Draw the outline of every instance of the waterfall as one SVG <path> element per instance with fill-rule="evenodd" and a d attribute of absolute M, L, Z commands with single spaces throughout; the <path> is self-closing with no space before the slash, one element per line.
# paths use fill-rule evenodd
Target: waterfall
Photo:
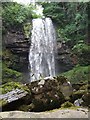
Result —
<path fill-rule="evenodd" d="M 32 27 L 31 43 L 29 54 L 30 71 L 30 77 L 31 81 L 39 80 L 40 78 L 45 77 L 51 76 L 51 77 L 55 76 L 55 47 L 56 41 L 55 30 L 51 19 L 49 18 L 42 19 L 40 18 L 36 18 L 38 19 L 33 19 L 32 21 L 32 25 L 33 29 Z"/>

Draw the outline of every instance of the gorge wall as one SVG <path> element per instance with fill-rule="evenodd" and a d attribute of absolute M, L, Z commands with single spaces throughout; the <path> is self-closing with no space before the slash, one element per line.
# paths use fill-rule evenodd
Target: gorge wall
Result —
<path fill-rule="evenodd" d="M 10 29 L 12 30 L 5 32 L 7 33 L 3 35 L 3 50 L 7 49 L 11 51 L 14 56 L 15 54 L 18 58 L 18 61 L 16 60 L 13 61 L 17 61 L 17 67 L 19 64 L 20 68 L 19 67 L 18 71 L 23 72 L 25 72 L 28 77 L 27 80 L 29 77 L 29 73 L 28 75 L 29 71 L 28 69 L 29 61 L 29 50 L 31 43 L 31 42 L 30 38 L 26 38 L 26 37 L 23 30 L 19 31 L 21 30 L 17 30 L 17 31 Z M 56 65 L 57 69 L 56 73 L 59 74 L 66 71 L 70 70 L 75 65 L 73 64 L 77 64 L 72 60 L 75 59 L 71 56 L 71 52 L 68 45 L 65 45 L 67 44 L 63 41 L 64 42 L 57 42 L 56 47 L 57 51 L 57 55 L 55 57 Z"/>

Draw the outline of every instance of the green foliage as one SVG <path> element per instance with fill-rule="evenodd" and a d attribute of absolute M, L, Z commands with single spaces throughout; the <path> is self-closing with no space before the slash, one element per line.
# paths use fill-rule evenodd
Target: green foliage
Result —
<path fill-rule="evenodd" d="M 71 70 L 67 72 L 63 73 L 63 75 L 67 77 L 70 81 L 72 83 L 86 82 L 88 82 L 90 71 L 89 73 L 89 68 L 90 66 L 77 66 L 75 67 Z"/>
<path fill-rule="evenodd" d="M 79 54 L 85 51 L 86 53 L 86 51 L 90 51 L 90 46 L 86 45 L 88 44 L 82 43 L 77 43 L 72 49 L 75 54 L 78 54 L 79 52 Z"/>
<path fill-rule="evenodd" d="M 72 49 L 73 53 L 77 55 L 78 59 L 80 65 L 85 65 L 83 66 L 87 65 L 90 65 L 90 58 L 89 60 L 90 56 L 90 46 L 86 45 L 88 44 L 82 43 L 77 43 Z"/>
<path fill-rule="evenodd" d="M 31 33 L 31 27 L 32 29 L 31 23 L 25 23 L 24 26 L 24 33 L 26 38 L 30 38 L 29 37 Z"/>
<path fill-rule="evenodd" d="M 79 90 L 73 93 L 73 94 L 77 96 L 80 98 L 82 95 L 88 92 L 84 90 Z M 79 97 L 79 96 L 80 96 L 80 97 Z"/>
<path fill-rule="evenodd" d="M 26 21 L 31 21 L 33 17 L 34 18 L 42 17 L 40 16 L 42 15 L 38 15 L 35 11 L 37 10 L 37 7 L 31 4 L 27 6 L 22 5 L 15 2 L 3 2 L 2 4 L 3 8 L 2 6 L 2 11 L 3 25 L 7 28 L 11 28 L 11 27 L 16 29 L 17 27 L 20 28 L 18 27 L 23 27 L 23 23 L 28 22 Z"/>
<path fill-rule="evenodd" d="M 3 19 L 3 24 L 8 27 L 11 26 L 15 27 L 13 26 L 17 25 L 16 26 L 21 25 L 21 23 L 23 23 L 26 19 L 29 13 L 29 16 L 31 12 L 23 6 L 19 4 L 12 2 L 9 3 L 5 4 L 7 3 L 3 3 L 3 11 L 2 15 Z"/>
<path fill-rule="evenodd" d="M 52 2 L 50 3 L 43 3 L 44 9 L 44 15 L 47 16 L 51 17 L 54 22 L 57 26 L 57 34 L 59 39 L 61 40 L 65 39 L 64 40 L 68 41 L 69 40 L 73 41 L 73 44 L 77 44 L 75 43 L 79 40 L 86 39 L 87 34 L 86 33 L 87 28 L 88 24 L 87 19 L 88 21 L 87 8 L 87 3 L 82 3 L 84 2 L 78 3 L 80 2 L 76 3 L 62 2 L 56 3 L 52 3 Z M 61 39 L 62 37 L 63 39 Z"/>

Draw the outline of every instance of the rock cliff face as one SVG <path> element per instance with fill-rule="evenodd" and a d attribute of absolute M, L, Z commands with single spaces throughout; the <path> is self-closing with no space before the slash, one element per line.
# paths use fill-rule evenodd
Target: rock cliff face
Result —
<path fill-rule="evenodd" d="M 11 54 L 18 56 L 14 59 L 13 63 L 15 61 L 17 61 L 17 65 L 18 65 L 22 68 L 17 70 L 22 71 L 26 71 L 27 73 L 28 69 L 28 54 L 30 45 L 30 41 L 27 37 L 26 39 L 25 36 L 23 32 L 21 31 L 9 31 L 4 35 L 3 36 L 3 48 L 5 52 L 5 50 L 9 50 L 13 53 Z M 12 59 L 11 57 L 13 56 L 8 56 Z"/>
<path fill-rule="evenodd" d="M 24 32 L 17 31 L 16 33 L 15 31 L 11 32 L 8 31 L 6 35 L 4 36 L 3 37 L 4 43 L 6 47 L 6 48 L 10 48 L 13 53 L 23 55 L 21 54 L 27 55 L 29 50 L 30 45 L 30 41 L 27 37 L 26 39 L 23 33 Z"/>
<path fill-rule="evenodd" d="M 57 48 L 56 61 L 56 67 L 58 68 L 56 72 L 57 73 L 61 73 L 69 70 L 73 68 L 75 64 L 77 64 L 76 58 L 77 60 L 76 56 L 74 57 L 71 52 L 68 45 L 65 45 L 67 44 L 63 41 L 64 42 L 57 42 Z"/>
<path fill-rule="evenodd" d="M 30 38 L 25 38 L 25 36 L 23 32 L 17 31 L 8 31 L 6 35 L 3 35 L 3 46 L 4 46 L 12 51 L 12 53 L 13 53 L 19 56 L 20 60 L 20 63 L 18 64 L 22 64 L 27 66 L 26 69 L 28 69 L 28 63 L 29 65 L 28 58 L 29 51 L 30 45 Z M 71 52 L 69 48 L 65 43 L 66 42 L 57 42 L 57 47 L 56 45 L 57 50 L 56 57 L 56 68 L 59 68 L 56 71 L 57 74 L 62 73 L 62 72 L 70 70 L 76 63 L 73 61 L 73 57 L 71 56 Z"/>

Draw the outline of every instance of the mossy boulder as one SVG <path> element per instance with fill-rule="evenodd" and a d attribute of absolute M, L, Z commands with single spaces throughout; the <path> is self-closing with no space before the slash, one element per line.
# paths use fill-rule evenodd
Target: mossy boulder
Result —
<path fill-rule="evenodd" d="M 85 96 L 87 96 L 85 95 L 89 92 L 90 88 L 89 90 L 90 84 L 86 83 L 88 84 L 86 84 L 82 82 L 82 83 L 73 84 L 73 88 L 74 87 L 72 96 L 69 97 L 71 97 L 71 101 L 74 102 L 78 100 L 78 101 L 81 100 L 82 101 L 82 97 Z M 83 104 L 82 103 L 84 102 L 81 103 L 82 106 Z M 85 98 L 85 99 L 86 99 L 87 98 Z"/>
<path fill-rule="evenodd" d="M 28 91 L 30 91 L 27 86 L 24 85 L 24 84 L 17 82 L 8 82 L 6 83 L 1 85 L 0 88 L 2 92 L 2 94 L 6 94 L 8 92 L 12 91 L 12 90 L 17 88 L 23 90 L 30 92 Z"/>
<path fill-rule="evenodd" d="M 73 93 L 71 97 L 71 101 L 73 102 L 78 99 L 82 98 L 83 95 L 87 93 L 87 91 L 85 90 L 80 90 L 73 92 Z"/>
<path fill-rule="evenodd" d="M 28 88 L 28 87 L 18 82 L 9 82 L 0 86 L 0 90 L 2 91 L 2 95 L 0 95 L 0 109 L 2 106 L 2 110 L 15 110 L 17 106 L 17 109 L 19 105 L 20 106 L 22 104 L 28 103 L 28 99 L 30 103 L 31 96 L 31 92 Z"/>
<path fill-rule="evenodd" d="M 32 82 L 30 86 L 29 86 L 31 90 L 32 96 L 31 111 L 43 111 L 52 109 L 57 108 L 59 108 L 61 104 L 65 102 L 66 98 L 65 100 L 65 94 L 64 94 L 66 90 L 64 91 L 62 91 L 61 87 L 63 86 L 64 88 L 65 84 L 67 87 L 67 84 L 69 88 L 70 86 L 66 83 L 68 83 L 66 78 L 63 76 L 58 76 L 53 78 L 49 77 L 45 78 L 41 80 Z"/>

